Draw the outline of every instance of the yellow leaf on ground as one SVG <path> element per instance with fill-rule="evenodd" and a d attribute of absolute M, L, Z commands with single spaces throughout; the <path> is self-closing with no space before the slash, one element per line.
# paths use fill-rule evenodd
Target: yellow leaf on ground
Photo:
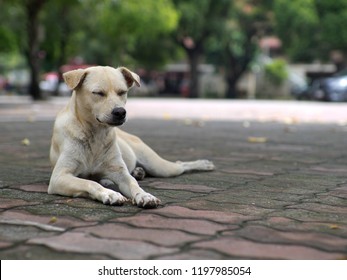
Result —
<path fill-rule="evenodd" d="M 51 218 L 49 221 L 50 224 L 52 224 L 57 222 L 57 218 L 54 216 L 52 217 Z"/>
<path fill-rule="evenodd" d="M 30 140 L 28 138 L 24 138 L 21 142 L 22 145 L 29 146 L 30 144 Z"/>
<path fill-rule="evenodd" d="M 265 137 L 248 137 L 248 142 L 251 143 L 265 143 L 267 142 L 267 138 Z"/>
<path fill-rule="evenodd" d="M 166 120 L 171 120 L 172 118 L 172 116 L 168 113 L 164 113 L 163 115 L 163 119 Z"/>
<path fill-rule="evenodd" d="M 335 224 L 333 224 L 328 227 L 331 229 L 339 229 L 339 226 Z"/>
<path fill-rule="evenodd" d="M 35 116 L 32 115 L 28 117 L 27 120 L 28 122 L 32 122 L 31 123 L 36 121 L 36 120 Z"/>

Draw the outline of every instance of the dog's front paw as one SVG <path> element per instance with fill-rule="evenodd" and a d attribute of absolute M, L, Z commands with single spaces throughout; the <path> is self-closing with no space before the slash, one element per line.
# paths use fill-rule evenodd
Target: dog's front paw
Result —
<path fill-rule="evenodd" d="M 121 194 L 117 192 L 107 189 L 105 189 L 101 194 L 99 200 L 103 202 L 103 204 L 115 205 L 120 206 L 124 204 L 127 200 L 128 199 Z"/>
<path fill-rule="evenodd" d="M 158 207 L 161 202 L 159 199 L 148 193 L 145 192 L 141 193 L 137 193 L 133 199 L 133 204 L 137 205 L 138 207 L 145 208 L 154 208 Z"/>
<path fill-rule="evenodd" d="M 204 171 L 211 171 L 215 169 L 215 167 L 212 161 L 206 160 L 197 160 L 196 163 L 199 167 L 199 170 Z"/>

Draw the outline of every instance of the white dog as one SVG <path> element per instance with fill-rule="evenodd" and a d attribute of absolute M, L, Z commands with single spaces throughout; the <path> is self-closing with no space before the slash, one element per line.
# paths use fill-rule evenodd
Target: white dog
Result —
<path fill-rule="evenodd" d="M 76 197 L 81 196 L 101 201 L 105 204 L 122 205 L 128 198 L 139 207 L 150 208 L 158 207 L 160 200 L 141 189 L 135 178 L 142 179 L 145 173 L 155 177 L 166 177 L 177 176 L 183 173 L 195 170 L 208 171 L 215 169 L 213 163 L 207 160 L 201 160 L 189 162 L 171 162 L 161 158 L 149 147 L 142 140 L 115 127 L 123 124 L 126 119 L 125 105 L 128 91 L 134 84 L 140 86 L 140 77 L 124 67 L 116 68 L 98 66 L 68 72 L 63 75 L 66 83 L 73 91 L 72 96 L 68 104 L 58 115 L 54 127 L 50 153 L 50 158 L 53 168 L 48 190 L 48 194 L 57 194 Z M 105 187 L 117 184 L 120 193 Z"/>

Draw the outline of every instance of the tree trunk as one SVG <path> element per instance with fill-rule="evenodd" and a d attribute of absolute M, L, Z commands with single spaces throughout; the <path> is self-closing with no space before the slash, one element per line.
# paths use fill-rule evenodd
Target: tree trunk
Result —
<path fill-rule="evenodd" d="M 188 51 L 188 56 L 190 68 L 190 77 L 189 94 L 189 98 L 195 98 L 199 97 L 199 71 L 198 69 L 200 57 L 200 52 L 196 49 L 192 49 Z"/>
<path fill-rule="evenodd" d="M 29 93 L 34 100 L 42 100 L 43 98 L 41 90 L 39 86 L 39 68 L 36 61 L 35 62 L 31 56 L 28 60 L 30 72 L 30 76 Z"/>
<path fill-rule="evenodd" d="M 69 15 L 70 11 L 68 6 L 64 6 L 60 12 L 61 26 L 61 34 L 59 42 L 60 47 L 60 51 L 58 56 L 57 61 L 56 67 L 58 75 L 58 81 L 53 93 L 54 97 L 59 95 L 59 87 L 61 82 L 63 82 L 61 66 L 66 62 L 67 46 L 68 39 L 70 35 L 71 31 L 69 19 L 68 15 Z"/>
<path fill-rule="evenodd" d="M 254 57 L 256 50 L 256 46 L 252 39 L 256 34 L 256 29 L 250 27 L 246 33 L 246 37 L 242 43 L 243 55 L 241 56 L 235 55 L 229 47 L 229 43 L 225 46 L 224 53 L 225 57 L 224 58 L 226 65 L 225 64 L 226 69 L 226 73 L 225 77 L 228 87 L 226 93 L 226 98 L 234 99 L 239 97 L 237 92 L 236 85 L 238 81 L 246 70 L 248 66 Z"/>
<path fill-rule="evenodd" d="M 40 42 L 39 33 L 39 13 L 42 8 L 45 1 L 43 0 L 32 0 L 26 2 L 27 26 L 28 46 L 26 52 L 26 57 L 30 71 L 30 76 L 29 93 L 34 100 L 39 100 L 43 98 L 39 85 L 39 74 L 40 70 L 39 51 Z"/>
<path fill-rule="evenodd" d="M 226 98 L 231 99 L 236 99 L 238 95 L 237 96 L 237 91 L 236 86 L 237 80 L 236 80 L 232 77 L 228 76 L 227 78 L 226 76 L 227 85 Z"/>

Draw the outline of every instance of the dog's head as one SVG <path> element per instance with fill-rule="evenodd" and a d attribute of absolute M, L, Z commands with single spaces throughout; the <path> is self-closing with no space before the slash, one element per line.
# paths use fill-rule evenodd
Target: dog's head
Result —
<path fill-rule="evenodd" d="M 75 90 L 76 106 L 79 116 L 84 118 L 91 122 L 97 122 L 106 125 L 116 126 L 121 125 L 126 121 L 126 112 L 124 108 L 126 102 L 128 90 L 134 85 L 140 86 L 140 79 L 138 75 L 123 67 L 116 68 L 97 66 L 84 69 L 80 69 L 67 72 L 63 74 L 64 81 L 70 89 Z"/>

